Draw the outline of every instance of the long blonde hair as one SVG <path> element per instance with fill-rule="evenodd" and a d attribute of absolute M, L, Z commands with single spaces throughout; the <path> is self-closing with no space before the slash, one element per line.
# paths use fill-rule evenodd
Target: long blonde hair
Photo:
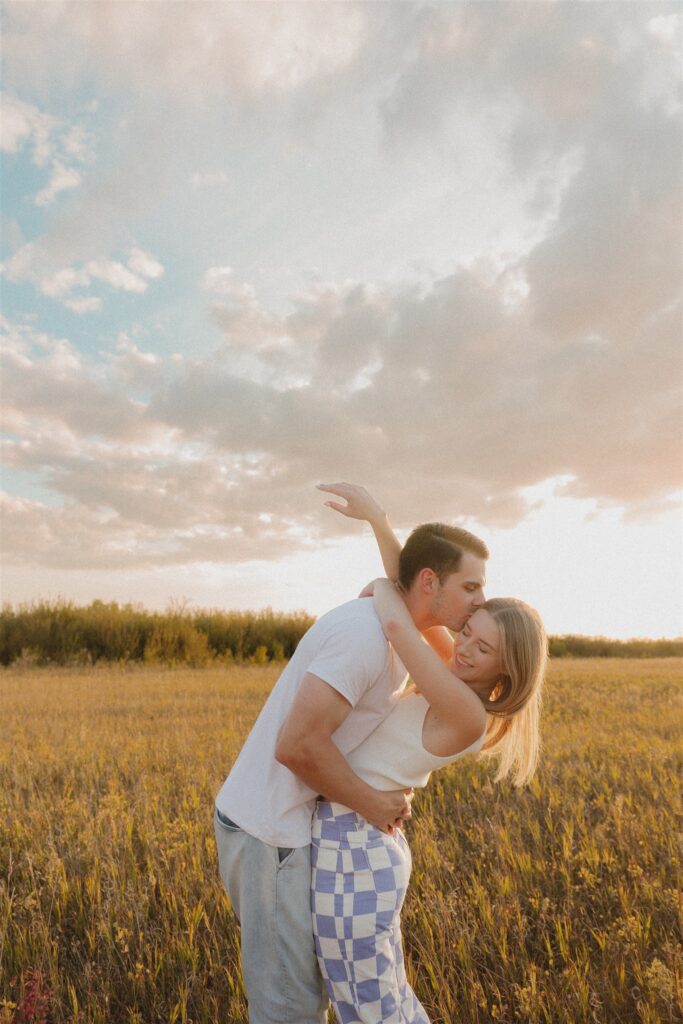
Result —
<path fill-rule="evenodd" d="M 487 601 L 483 606 L 496 622 L 500 633 L 503 674 L 485 704 L 489 718 L 482 755 L 498 757 L 498 765 L 495 782 L 511 776 L 514 785 L 519 787 L 528 783 L 536 771 L 540 750 L 539 724 L 543 681 L 548 657 L 548 644 L 545 629 L 538 613 L 522 601 L 511 598 L 496 598 Z"/>

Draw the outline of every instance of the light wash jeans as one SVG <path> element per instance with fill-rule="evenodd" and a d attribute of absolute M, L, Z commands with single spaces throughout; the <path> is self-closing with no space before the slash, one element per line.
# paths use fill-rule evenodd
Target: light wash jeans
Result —
<path fill-rule="evenodd" d="M 242 973 L 248 1001 L 250 1024 L 325 1024 L 328 1002 L 315 954 L 310 905 L 310 846 L 288 850 L 279 850 L 262 842 L 234 825 L 227 826 L 216 815 L 214 820 L 221 877 L 241 927 Z"/>

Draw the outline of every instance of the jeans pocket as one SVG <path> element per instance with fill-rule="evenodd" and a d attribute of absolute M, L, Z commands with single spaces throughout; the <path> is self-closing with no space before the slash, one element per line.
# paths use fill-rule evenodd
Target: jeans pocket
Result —
<path fill-rule="evenodd" d="M 282 848 L 278 847 L 278 861 L 277 869 L 278 871 L 287 866 L 292 860 L 298 848 Z"/>
<path fill-rule="evenodd" d="M 215 821 L 224 831 L 232 833 L 240 832 L 243 830 L 239 826 L 216 808 L 215 811 Z"/>

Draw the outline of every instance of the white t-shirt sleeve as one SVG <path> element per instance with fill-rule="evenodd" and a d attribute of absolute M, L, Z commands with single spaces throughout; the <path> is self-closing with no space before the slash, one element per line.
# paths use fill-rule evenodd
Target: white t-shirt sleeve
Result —
<path fill-rule="evenodd" d="M 331 629 L 306 671 L 315 675 L 330 685 L 349 701 L 352 707 L 356 705 L 368 688 L 375 683 L 385 669 L 387 654 L 387 642 L 376 623 L 356 619 L 338 623 Z"/>

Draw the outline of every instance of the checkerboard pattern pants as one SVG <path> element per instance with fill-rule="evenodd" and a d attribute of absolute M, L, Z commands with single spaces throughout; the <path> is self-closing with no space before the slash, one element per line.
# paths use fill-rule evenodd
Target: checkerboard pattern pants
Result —
<path fill-rule="evenodd" d="M 348 808 L 336 803 L 319 802 L 312 822 L 312 888 L 311 903 L 315 946 L 323 978 L 340 1024 L 429 1024 L 429 1018 L 406 980 L 399 918 L 411 871 L 411 856 L 407 842 L 400 829 L 393 837 L 381 832 Z"/>

